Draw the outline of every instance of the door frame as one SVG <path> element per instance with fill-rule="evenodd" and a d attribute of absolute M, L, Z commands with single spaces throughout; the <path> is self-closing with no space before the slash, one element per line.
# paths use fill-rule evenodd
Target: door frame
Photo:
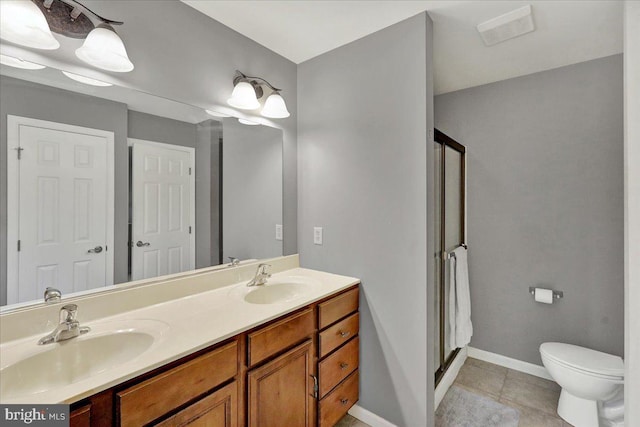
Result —
<path fill-rule="evenodd" d="M 191 194 L 191 210 L 189 219 L 191 228 L 191 232 L 189 236 L 190 254 L 189 266 L 191 270 L 195 269 L 196 256 L 195 251 L 196 222 L 195 217 L 196 204 L 195 193 L 195 178 L 196 174 L 195 161 L 195 148 L 181 145 L 164 143 L 134 138 L 127 138 L 128 147 L 133 147 L 134 144 L 143 144 L 166 149 L 187 152 L 189 155 L 191 172 L 189 181 L 189 185 Z M 130 245 L 133 249 L 133 237 L 134 232 L 133 225 L 133 203 L 131 203 L 131 217 L 129 220 L 131 224 L 131 238 Z M 133 199 L 133 174 L 131 170 L 131 179 L 129 195 L 131 202 Z M 130 252 L 131 268 L 133 272 L 133 250 Z"/>
<path fill-rule="evenodd" d="M 20 222 L 19 201 L 20 196 L 19 185 L 19 160 L 15 152 L 20 146 L 20 126 L 26 126 L 87 135 L 104 138 L 107 144 L 107 193 L 106 232 L 105 252 L 106 258 L 105 286 L 113 285 L 114 267 L 114 220 L 115 206 L 114 183 L 115 172 L 114 145 L 114 132 L 48 121 L 13 115 L 7 115 L 7 260 L 7 302 L 16 300 L 19 294 L 19 252 L 17 246 Z"/>

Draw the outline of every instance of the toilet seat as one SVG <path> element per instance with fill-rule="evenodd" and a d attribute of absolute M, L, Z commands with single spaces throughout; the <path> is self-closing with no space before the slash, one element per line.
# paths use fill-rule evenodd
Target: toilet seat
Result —
<path fill-rule="evenodd" d="M 541 345 L 540 350 L 541 354 L 561 365 L 569 369 L 606 379 L 617 380 L 623 381 L 624 375 L 624 363 L 621 357 L 578 346 L 563 343 L 549 342 Z"/>

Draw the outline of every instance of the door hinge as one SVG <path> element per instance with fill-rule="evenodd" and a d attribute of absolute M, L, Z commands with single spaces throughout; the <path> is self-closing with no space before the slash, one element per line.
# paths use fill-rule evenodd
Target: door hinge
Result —
<path fill-rule="evenodd" d="M 189 175 L 192 175 L 192 168 L 190 167 L 189 166 L 188 171 Z"/>
<path fill-rule="evenodd" d="M 189 226 L 188 229 L 189 234 L 193 233 L 192 232 L 192 226 Z"/>
<path fill-rule="evenodd" d="M 17 251 L 20 251 L 21 249 L 21 240 L 18 240 L 17 243 Z"/>
<path fill-rule="evenodd" d="M 21 158 L 21 154 L 24 149 L 25 148 L 19 147 L 15 148 L 15 149 L 17 153 L 17 159 L 20 160 Z"/>

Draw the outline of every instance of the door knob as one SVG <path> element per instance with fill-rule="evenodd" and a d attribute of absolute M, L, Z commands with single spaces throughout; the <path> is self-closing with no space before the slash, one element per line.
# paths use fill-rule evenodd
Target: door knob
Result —
<path fill-rule="evenodd" d="M 150 246 L 150 243 L 148 242 L 143 242 L 139 240 L 139 241 L 136 242 L 136 245 L 137 247 Z"/>
<path fill-rule="evenodd" d="M 88 253 L 101 253 L 103 250 L 102 246 L 96 246 L 95 248 L 91 249 L 88 250 Z"/>

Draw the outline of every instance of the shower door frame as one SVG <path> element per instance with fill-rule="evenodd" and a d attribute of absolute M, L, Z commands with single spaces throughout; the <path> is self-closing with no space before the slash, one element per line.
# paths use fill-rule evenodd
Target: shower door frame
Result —
<path fill-rule="evenodd" d="M 461 228 L 460 233 L 461 241 L 458 246 L 466 244 L 466 147 L 437 129 L 434 129 L 434 142 L 442 145 L 440 178 L 440 238 L 438 254 L 439 254 L 440 270 L 438 289 L 439 295 L 439 366 L 435 373 L 435 385 L 437 386 L 447 370 L 460 351 L 460 348 L 454 349 L 448 358 L 445 354 L 445 325 L 446 320 L 445 311 L 446 307 L 445 294 L 446 287 L 445 278 L 445 273 L 447 265 L 447 248 L 445 247 L 446 207 L 446 147 L 449 147 L 461 154 L 461 171 L 460 181 L 461 185 L 460 194 L 460 222 Z"/>

